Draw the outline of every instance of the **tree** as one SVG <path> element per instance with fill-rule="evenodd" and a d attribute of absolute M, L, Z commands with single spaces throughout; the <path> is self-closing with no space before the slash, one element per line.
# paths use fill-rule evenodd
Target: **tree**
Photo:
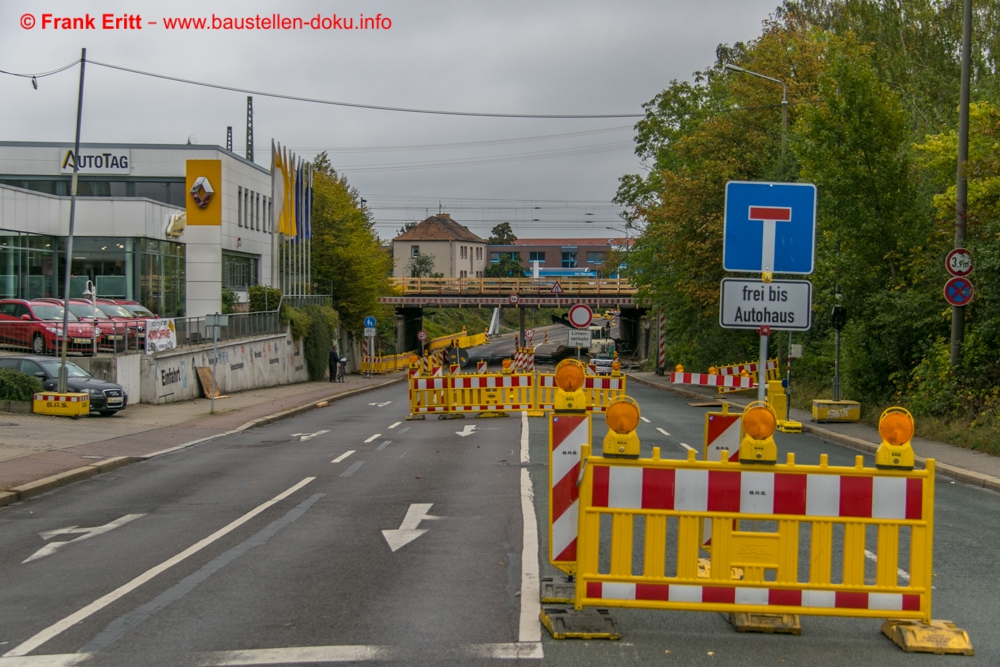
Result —
<path fill-rule="evenodd" d="M 484 271 L 484 277 L 499 278 L 507 278 L 524 277 L 526 273 L 522 266 L 520 253 L 510 253 L 500 252 L 498 262 L 490 264 Z"/>
<path fill-rule="evenodd" d="M 412 229 L 420 223 L 410 221 L 412 222 L 405 222 L 402 227 L 398 231 L 397 235 L 401 235 Z"/>
<path fill-rule="evenodd" d="M 491 235 L 487 240 L 487 244 L 492 245 L 512 245 L 517 239 L 513 232 L 509 222 L 504 222 L 495 226 L 491 231 Z"/>
<path fill-rule="evenodd" d="M 434 275 L 434 259 L 432 255 L 426 254 L 420 254 L 411 258 L 407 266 L 407 272 L 412 278 L 433 277 L 439 277 L 444 274 Z"/>
<path fill-rule="evenodd" d="M 312 247 L 313 277 L 319 291 L 326 292 L 329 288 L 333 295 L 333 305 L 338 312 L 343 327 L 355 333 L 360 333 L 365 315 L 376 315 L 380 320 L 392 318 L 391 308 L 380 303 L 379 298 L 394 293 L 390 277 L 392 259 L 382 248 L 369 211 L 361 205 L 360 193 L 333 169 L 324 151 L 313 162 L 315 170 L 312 227 Z"/>

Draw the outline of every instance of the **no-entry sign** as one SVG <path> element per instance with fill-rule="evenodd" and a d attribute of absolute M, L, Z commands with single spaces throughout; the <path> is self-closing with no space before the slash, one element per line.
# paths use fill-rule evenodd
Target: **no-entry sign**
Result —
<path fill-rule="evenodd" d="M 584 304 L 576 304 L 570 308 L 568 315 L 568 319 L 571 325 L 578 329 L 583 329 L 589 327 L 593 320 L 593 313 L 590 307 Z"/>

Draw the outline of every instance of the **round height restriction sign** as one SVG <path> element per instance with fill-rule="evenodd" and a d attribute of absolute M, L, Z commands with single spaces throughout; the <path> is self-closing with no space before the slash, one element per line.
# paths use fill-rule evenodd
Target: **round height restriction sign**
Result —
<path fill-rule="evenodd" d="M 579 329 L 589 327 L 593 320 L 593 313 L 590 307 L 584 304 L 576 304 L 570 308 L 568 315 L 568 319 L 571 325 Z"/>
<path fill-rule="evenodd" d="M 417 334 L 417 337 L 419 341 L 423 342 L 427 340 L 428 336 L 427 332 L 423 330 L 419 330 Z"/>
<path fill-rule="evenodd" d="M 518 304 L 519 300 L 519 295 L 515 293 L 516 294 L 510 294 L 508 297 L 508 302 L 513 305 L 514 305 Z"/>
<path fill-rule="evenodd" d="M 973 261 L 971 253 L 968 249 L 962 248 L 956 248 L 948 253 L 945 264 L 948 271 L 951 275 L 958 277 L 964 277 L 970 274 L 973 270 Z"/>
<path fill-rule="evenodd" d="M 532 329 L 527 329 L 525 332 L 525 336 L 527 340 L 532 340 L 534 336 L 534 330 Z"/>

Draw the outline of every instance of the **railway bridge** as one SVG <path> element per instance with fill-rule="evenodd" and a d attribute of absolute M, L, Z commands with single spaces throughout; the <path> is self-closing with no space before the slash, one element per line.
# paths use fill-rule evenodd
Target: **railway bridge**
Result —
<path fill-rule="evenodd" d="M 623 348 L 628 349 L 638 344 L 640 334 L 639 319 L 645 312 L 645 306 L 636 300 L 636 288 L 625 279 L 576 276 L 572 277 L 512 278 L 394 278 L 396 294 L 380 298 L 381 302 L 396 306 L 397 343 L 401 351 L 419 347 L 416 333 L 422 330 L 423 308 L 479 308 L 486 307 L 517 308 L 519 312 L 520 340 L 524 340 L 526 310 L 545 308 L 568 308 L 577 303 L 585 304 L 594 309 L 611 308 L 621 311 L 620 332 Z"/>

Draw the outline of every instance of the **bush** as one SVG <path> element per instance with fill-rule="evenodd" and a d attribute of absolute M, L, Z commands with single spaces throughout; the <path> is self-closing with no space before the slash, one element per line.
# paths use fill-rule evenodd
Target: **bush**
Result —
<path fill-rule="evenodd" d="M 309 329 L 304 341 L 304 352 L 310 379 L 315 381 L 323 379 L 328 367 L 328 355 L 339 325 L 339 318 L 337 312 L 329 307 L 314 305 L 302 307 L 301 311 L 309 320 Z"/>
<path fill-rule="evenodd" d="M 308 337 L 311 327 L 311 319 L 308 313 L 303 309 L 298 309 L 284 304 L 280 314 L 282 324 L 290 324 L 293 338 L 299 340 Z"/>
<path fill-rule="evenodd" d="M 33 394 L 43 392 L 43 387 L 40 381 L 36 378 L 17 371 L 6 369 L 0 369 L 0 400 L 19 401 L 29 401 L 33 399 Z"/>
<path fill-rule="evenodd" d="M 248 290 L 249 312 L 268 311 L 272 311 L 276 310 L 281 299 L 282 293 L 280 289 L 261 285 L 253 285 Z"/>
<path fill-rule="evenodd" d="M 238 302 L 238 300 L 236 292 L 230 289 L 222 289 L 221 296 L 222 314 L 230 314 L 235 312 L 235 307 Z"/>

